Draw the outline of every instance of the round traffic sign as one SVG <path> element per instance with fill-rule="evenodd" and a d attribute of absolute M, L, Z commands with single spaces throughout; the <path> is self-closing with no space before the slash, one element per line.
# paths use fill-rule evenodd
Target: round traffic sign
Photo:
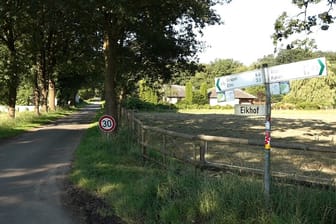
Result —
<path fill-rule="evenodd" d="M 111 132 L 115 129 L 116 125 L 116 121 L 115 120 L 112 116 L 108 115 L 104 115 L 100 117 L 99 122 L 99 128 L 104 132 Z"/>

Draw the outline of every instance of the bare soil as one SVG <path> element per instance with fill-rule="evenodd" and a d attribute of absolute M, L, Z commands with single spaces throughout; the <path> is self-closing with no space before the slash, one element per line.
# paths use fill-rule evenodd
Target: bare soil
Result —
<path fill-rule="evenodd" d="M 115 215 L 113 209 L 105 203 L 103 199 L 91 194 L 84 190 L 79 188 L 74 185 L 67 179 L 64 183 L 64 189 L 65 193 L 62 199 L 64 205 L 72 212 L 73 216 L 76 216 L 81 224 L 125 224 L 121 218 Z"/>

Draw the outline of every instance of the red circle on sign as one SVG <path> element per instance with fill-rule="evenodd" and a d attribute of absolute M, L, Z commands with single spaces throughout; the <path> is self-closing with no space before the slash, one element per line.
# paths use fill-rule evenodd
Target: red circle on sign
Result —
<path fill-rule="evenodd" d="M 108 115 L 104 115 L 100 117 L 99 122 L 99 128 L 104 132 L 111 132 L 115 129 L 116 125 L 116 121 L 115 120 L 112 116 Z"/>

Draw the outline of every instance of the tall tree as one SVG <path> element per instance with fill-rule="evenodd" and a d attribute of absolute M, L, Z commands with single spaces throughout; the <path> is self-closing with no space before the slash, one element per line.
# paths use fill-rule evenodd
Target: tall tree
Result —
<path fill-rule="evenodd" d="M 232 59 L 218 59 L 208 65 L 205 66 L 203 75 L 208 86 L 215 86 L 214 81 L 215 77 L 218 77 L 232 74 L 242 72 L 247 70 L 247 67 L 245 66 L 240 62 L 236 61 Z"/>
<path fill-rule="evenodd" d="M 34 81 L 35 85 L 35 97 L 37 98 L 42 97 L 42 104 L 44 112 L 49 110 L 47 109 L 55 110 L 55 98 L 56 94 L 55 83 L 55 67 L 57 63 L 58 57 L 63 57 L 58 52 L 63 49 L 61 45 L 68 44 L 68 42 L 64 40 L 63 35 L 65 32 L 67 27 L 65 23 L 68 21 L 68 16 L 65 14 L 67 6 L 63 0 L 55 1 L 48 0 L 46 1 L 37 0 L 32 2 L 29 11 L 31 16 L 30 31 L 30 50 L 32 54 L 32 59 L 34 62 L 36 70 Z M 36 108 L 38 108 L 40 100 L 35 98 Z"/>
<path fill-rule="evenodd" d="M 22 46 L 25 38 L 24 25 L 26 24 L 27 16 L 27 5 L 25 1 L 13 0 L 0 0 L 0 43 L 3 47 L 1 53 L 2 53 L 3 67 L 4 79 L 5 95 L 7 99 L 5 103 L 7 104 L 9 109 L 8 114 L 10 118 L 15 118 L 15 108 L 17 96 L 17 90 L 21 79 L 24 73 L 23 71 L 25 67 L 23 61 L 23 50 Z"/>
<path fill-rule="evenodd" d="M 215 3 L 228 1 L 208 0 L 189 0 L 181 1 L 175 0 L 171 1 L 161 0 L 139 0 L 137 1 L 116 1 L 82 2 L 82 7 L 87 7 L 90 17 L 94 19 L 94 24 L 98 24 L 104 36 L 104 47 L 106 67 L 105 78 L 105 98 L 106 102 L 105 107 L 106 113 L 118 117 L 118 101 L 121 89 L 119 83 L 125 84 L 125 80 L 129 79 L 129 71 L 125 72 L 125 64 L 138 63 L 139 69 L 144 70 L 152 69 L 157 72 L 147 73 L 152 77 L 167 79 L 171 73 L 171 68 L 178 62 L 185 63 L 194 56 L 200 46 L 196 38 L 196 31 L 201 29 L 208 24 L 220 23 L 220 19 L 211 8 Z M 127 54 L 128 58 L 124 58 Z"/>
<path fill-rule="evenodd" d="M 204 102 L 205 103 L 203 104 L 208 103 L 208 88 L 206 83 L 204 82 L 203 82 L 200 87 L 200 91 L 201 101 L 202 101 Z"/>

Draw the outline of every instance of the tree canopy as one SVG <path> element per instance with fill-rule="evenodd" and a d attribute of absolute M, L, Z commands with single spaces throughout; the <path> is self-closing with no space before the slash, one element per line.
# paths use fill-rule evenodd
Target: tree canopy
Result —
<path fill-rule="evenodd" d="M 314 30 L 319 29 L 327 31 L 334 22 L 336 18 L 334 7 L 336 3 L 336 0 L 292 0 L 292 3 L 298 7 L 299 11 L 296 15 L 289 15 L 285 12 L 275 21 L 273 38 L 274 44 L 277 44 L 278 42 L 288 38 L 293 35 L 304 32 L 307 34 L 314 32 Z M 292 44 L 288 44 L 287 47 L 292 49 Z"/>
<path fill-rule="evenodd" d="M 27 88 L 34 89 L 35 105 L 37 109 L 42 104 L 45 110 L 54 109 L 56 94 L 62 98 L 61 104 L 67 102 L 81 86 L 104 79 L 106 106 L 106 113 L 118 117 L 117 106 L 122 96 L 133 91 L 137 82 L 144 78 L 147 82 L 169 79 L 176 69 L 193 69 L 197 66 L 192 62 L 195 58 L 196 53 L 203 45 L 196 39 L 197 35 L 205 26 L 221 23 L 220 18 L 211 7 L 216 4 L 230 2 L 230 0 L 197 0 L 173 1 L 159 0 L 115 1 L 92 1 L 80 0 L 36 1 L 0 0 L 0 55 L 7 60 L 0 63 L 1 75 L 1 83 L 4 87 L 0 94 L 7 99 L 2 101 L 11 108 L 11 117 L 15 116 L 15 107 L 19 85 L 24 80 L 31 84 Z M 31 78 L 24 79 L 25 74 Z"/>
<path fill-rule="evenodd" d="M 188 62 L 193 58 L 201 46 L 197 39 L 196 33 L 201 31 L 205 26 L 220 23 L 220 18 L 211 7 L 214 4 L 227 1 L 201 0 L 170 1 L 160 0 L 144 0 L 131 3 L 128 1 L 111 2 L 107 1 L 91 5 L 91 9 L 96 16 L 94 23 L 96 24 L 103 20 L 101 28 L 104 35 L 104 47 L 106 67 L 105 80 L 105 87 L 106 113 L 118 117 L 117 105 L 120 93 L 127 93 L 127 83 L 130 79 L 135 80 L 142 78 L 149 79 L 159 79 L 166 80 L 170 78 L 176 65 L 190 65 Z M 129 69 L 133 69 L 131 74 Z"/>

